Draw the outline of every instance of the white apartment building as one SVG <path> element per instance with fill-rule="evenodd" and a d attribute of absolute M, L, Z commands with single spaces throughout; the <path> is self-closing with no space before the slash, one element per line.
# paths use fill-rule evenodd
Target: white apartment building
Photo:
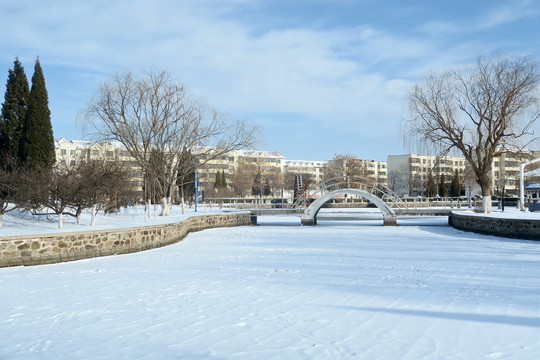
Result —
<path fill-rule="evenodd" d="M 246 150 L 237 150 L 208 160 L 209 154 L 200 154 L 200 160 L 205 163 L 198 168 L 199 182 L 199 189 L 208 191 L 213 190 L 217 172 L 224 173 L 228 184 L 231 184 L 233 174 L 240 163 L 244 162 L 264 168 L 274 168 L 281 173 L 284 173 L 285 163 L 285 157 L 279 153 L 274 151 Z M 82 160 L 113 160 L 120 161 L 130 166 L 132 170 L 132 177 L 136 186 L 142 189 L 143 183 L 143 175 L 140 168 L 124 147 L 120 143 L 73 140 L 69 141 L 63 138 L 55 142 L 55 149 L 57 164 L 60 166 L 69 167 L 74 166 Z"/>
<path fill-rule="evenodd" d="M 199 187 L 208 191 L 214 188 L 216 173 L 221 172 L 225 174 L 226 182 L 230 185 L 232 181 L 234 173 L 238 166 L 243 162 L 264 168 L 274 168 L 282 174 L 284 170 L 285 158 L 280 153 L 273 151 L 247 150 L 235 150 L 221 156 L 209 160 L 198 168 Z M 207 161 L 207 155 L 202 154 L 200 157 L 202 161 Z"/>
<path fill-rule="evenodd" d="M 457 169 L 460 176 L 464 176 L 466 164 L 465 158 L 461 157 L 446 156 L 442 157 L 429 155 L 409 154 L 402 155 L 389 155 L 387 160 L 388 187 L 400 196 L 419 196 L 424 195 L 426 189 L 428 174 L 431 172 L 436 183 L 439 182 L 441 174 L 444 174 L 447 185 L 451 182 Z"/>
<path fill-rule="evenodd" d="M 371 161 L 367 161 L 367 167 L 369 171 L 373 171 L 374 175 L 378 182 L 386 186 L 388 182 L 387 163 L 386 161 L 379 161 L 369 160 Z"/>
<path fill-rule="evenodd" d="M 427 176 L 430 170 L 437 184 L 441 174 L 445 175 L 446 182 L 450 183 L 457 168 L 459 175 L 463 177 L 467 166 L 465 158 L 449 156 L 441 157 L 428 155 L 410 154 L 390 155 L 386 161 L 359 160 L 365 172 L 387 186 L 401 196 L 415 196 L 424 194 L 427 182 Z M 284 156 L 275 151 L 247 150 L 236 150 L 208 161 L 198 169 L 200 190 L 213 190 L 217 172 L 224 172 L 229 187 L 232 183 L 233 175 L 241 162 L 252 164 L 267 169 L 275 169 L 288 179 L 287 174 L 305 174 L 310 176 L 316 184 L 324 181 L 327 174 L 326 168 L 333 161 L 286 160 Z M 132 169 L 132 178 L 138 187 L 142 188 L 143 181 L 140 169 L 136 163 L 120 143 L 73 140 L 69 141 L 63 138 L 55 142 L 57 165 L 69 167 L 75 165 L 82 159 L 100 159 L 121 161 Z M 495 195 L 502 196 L 503 188 L 506 196 L 514 196 L 519 194 L 519 164 L 526 161 L 540 157 L 540 151 L 525 151 L 518 153 L 514 151 L 505 151 L 498 157 L 494 159 L 492 167 L 493 187 L 491 192 Z M 200 159 L 206 160 L 204 153 Z M 286 189 L 290 184 L 284 183 Z"/>
<path fill-rule="evenodd" d="M 498 196 L 502 196 L 504 191 L 505 196 L 519 196 L 520 170 L 520 164 L 540 157 L 540 151 L 530 151 L 528 150 L 518 151 L 507 150 L 493 160 L 492 169 L 492 176 L 493 180 L 492 189 L 492 194 Z"/>
<path fill-rule="evenodd" d="M 325 172 L 328 162 L 324 161 L 318 161 L 296 160 L 284 160 L 284 174 L 297 174 L 306 175 L 311 178 L 314 184 L 318 185 L 320 182 L 324 181 Z"/>

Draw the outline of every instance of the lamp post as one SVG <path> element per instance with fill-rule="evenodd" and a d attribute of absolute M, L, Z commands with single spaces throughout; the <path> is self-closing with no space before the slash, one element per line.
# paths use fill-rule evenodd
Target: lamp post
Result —
<path fill-rule="evenodd" d="M 502 197 L 501 204 L 502 212 L 504 212 L 505 204 L 505 185 L 506 179 L 503 179 L 502 193 Z"/>
<path fill-rule="evenodd" d="M 197 165 L 195 165 L 194 178 L 194 188 L 195 204 L 194 211 L 197 212 L 198 196 L 198 174 Z"/>
<path fill-rule="evenodd" d="M 539 161 L 540 161 L 540 158 L 536 158 L 536 159 L 526 162 L 520 164 L 520 206 L 522 211 L 525 211 L 524 198 L 524 169 L 527 165 L 535 163 Z"/>

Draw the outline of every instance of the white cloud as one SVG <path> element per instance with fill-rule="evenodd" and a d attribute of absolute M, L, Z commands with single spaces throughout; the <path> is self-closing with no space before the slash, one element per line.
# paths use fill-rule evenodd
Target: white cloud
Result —
<path fill-rule="evenodd" d="M 463 31 L 461 24 L 450 22 L 429 22 L 422 28 L 436 35 L 428 37 L 420 32 L 404 32 L 372 23 L 344 24 L 321 28 L 314 26 L 306 19 L 276 28 L 255 24 L 245 19 L 244 9 L 252 11 L 262 2 L 249 0 L 221 1 L 184 1 L 162 0 L 155 2 L 126 0 L 77 2 L 67 0 L 48 2 L 24 1 L 8 8 L 0 5 L 3 33 L 11 36 L 0 38 L 0 57 L 5 55 L 4 62 L 11 63 L 15 55 L 31 57 L 27 64 L 40 54 L 42 64 L 68 68 L 78 73 L 81 86 L 87 86 L 88 93 L 99 81 L 116 72 L 132 68 L 147 68 L 153 65 L 172 72 L 198 95 L 219 109 L 231 113 L 258 116 L 268 122 L 274 114 L 298 114 L 298 121 L 308 121 L 311 127 L 332 125 L 336 129 L 343 125 L 351 132 L 372 133 L 395 130 L 397 121 L 403 116 L 404 97 L 414 82 L 430 69 L 446 68 L 449 64 L 461 62 L 479 54 L 478 44 L 473 40 L 456 45 L 441 40 L 448 34 Z M 506 17 L 501 9 L 485 16 L 484 24 L 496 24 Z M 275 123 L 284 125 L 283 121 L 277 117 Z"/>
<path fill-rule="evenodd" d="M 501 5 L 490 3 L 485 7 L 485 11 L 478 13 L 464 13 L 463 18 L 451 21 L 445 20 L 437 20 L 429 21 L 419 27 L 420 30 L 431 35 L 442 35 L 465 34 L 490 29 L 518 21 L 518 20 L 537 17 L 540 13 L 540 9 L 537 3 L 531 0 L 514 0 L 505 2 Z"/>
<path fill-rule="evenodd" d="M 477 26 L 480 29 L 487 29 L 513 22 L 518 20 L 537 16 L 540 12 L 537 4 L 530 0 L 515 0 L 513 1 L 509 1 L 503 5 L 492 9 L 479 19 L 479 22 Z"/>

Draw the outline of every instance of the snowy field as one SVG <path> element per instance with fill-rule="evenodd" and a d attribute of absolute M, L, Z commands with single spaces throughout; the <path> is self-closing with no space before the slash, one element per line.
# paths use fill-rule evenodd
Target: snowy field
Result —
<path fill-rule="evenodd" d="M 446 226 L 447 218 L 401 219 L 399 227 L 383 227 L 380 220 L 353 222 L 321 222 L 315 227 L 300 227 L 298 218 L 259 217 L 260 226 L 216 229 L 191 234 L 181 243 L 145 252 L 50 265 L 0 269 L 0 359 L 393 359 L 540 359 L 540 243 L 499 238 L 462 232 Z"/>

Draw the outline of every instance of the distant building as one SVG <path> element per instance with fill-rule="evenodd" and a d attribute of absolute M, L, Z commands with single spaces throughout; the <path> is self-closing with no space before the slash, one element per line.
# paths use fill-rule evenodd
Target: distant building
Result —
<path fill-rule="evenodd" d="M 492 188 L 492 194 L 498 196 L 502 196 L 504 190 L 505 196 L 519 196 L 520 172 L 520 164 L 540 157 L 540 151 L 520 150 L 522 151 L 507 150 L 502 152 L 500 156 L 494 158 L 492 166 L 492 177 L 493 181 Z"/>
<path fill-rule="evenodd" d="M 468 166 L 464 157 L 446 156 L 442 157 L 429 155 L 404 154 L 388 156 L 387 161 L 379 161 L 354 159 L 356 166 L 362 173 L 387 186 L 401 196 L 420 196 L 425 194 L 428 175 L 430 171 L 437 185 L 442 174 L 444 174 L 446 184 L 449 186 L 457 169 L 460 179 L 460 183 L 464 184 Z M 272 169 L 283 176 L 283 189 L 292 190 L 293 174 L 306 175 L 315 185 L 324 181 L 329 176 L 328 172 L 333 160 L 327 161 L 299 160 L 288 160 L 278 152 L 258 150 L 236 150 L 210 160 L 204 154 L 200 155 L 202 161 L 208 161 L 198 168 L 200 190 L 213 191 L 217 172 L 224 173 L 228 186 L 231 186 L 235 172 L 242 163 L 251 164 L 263 169 Z M 133 183 L 141 190 L 143 186 L 143 173 L 138 165 L 121 143 L 74 140 L 69 141 L 61 137 L 55 144 L 57 166 L 71 167 L 83 160 L 113 160 L 120 161 L 129 167 Z M 502 196 L 503 189 L 506 196 L 517 196 L 519 192 L 519 164 L 540 157 L 540 151 L 515 151 L 507 150 L 493 160 L 492 171 L 493 185 L 492 194 Z M 469 174 L 469 186 L 474 187 L 474 175 Z M 539 181 L 538 177 L 530 181 Z M 479 192 L 477 185 L 474 192 Z"/>
<path fill-rule="evenodd" d="M 328 162 L 324 161 L 293 160 L 285 160 L 284 165 L 284 174 L 296 174 L 305 175 L 311 178 L 314 184 L 318 185 L 320 182 L 324 181 L 325 172 Z"/>
<path fill-rule="evenodd" d="M 83 160 L 117 160 L 129 166 L 132 171 L 132 179 L 136 186 L 142 191 L 143 183 L 143 174 L 140 167 L 120 142 L 104 142 L 73 140 L 69 141 L 63 138 L 55 142 L 55 147 L 57 166 L 65 167 L 69 168 L 74 166 Z M 213 190 L 217 172 L 224 172 L 227 183 L 231 184 L 233 175 L 240 163 L 243 162 L 266 168 L 274 168 L 281 173 L 284 173 L 285 163 L 285 158 L 280 153 L 273 151 L 247 150 L 236 150 L 209 160 L 208 159 L 209 154 L 204 154 L 200 155 L 200 159 L 205 163 L 198 168 L 199 180 L 199 189 L 209 191 Z"/>
<path fill-rule="evenodd" d="M 442 157 L 429 155 L 408 154 L 402 155 L 391 155 L 387 157 L 388 183 L 389 188 L 395 192 L 400 196 L 421 196 L 425 195 L 428 176 L 430 171 L 436 184 L 439 184 L 441 175 L 444 175 L 445 183 L 449 186 L 457 169 L 462 183 L 465 172 L 466 162 L 464 157 L 460 157 L 446 156 Z"/>
<path fill-rule="evenodd" d="M 279 153 L 274 151 L 246 150 L 235 150 L 211 160 L 207 160 L 206 154 L 200 155 L 201 160 L 207 162 L 198 168 L 199 182 L 201 188 L 207 191 L 211 191 L 214 187 L 215 180 L 217 172 L 224 172 L 227 183 L 231 185 L 235 171 L 242 162 L 266 168 L 276 168 L 281 174 L 284 170 L 285 157 Z"/>

